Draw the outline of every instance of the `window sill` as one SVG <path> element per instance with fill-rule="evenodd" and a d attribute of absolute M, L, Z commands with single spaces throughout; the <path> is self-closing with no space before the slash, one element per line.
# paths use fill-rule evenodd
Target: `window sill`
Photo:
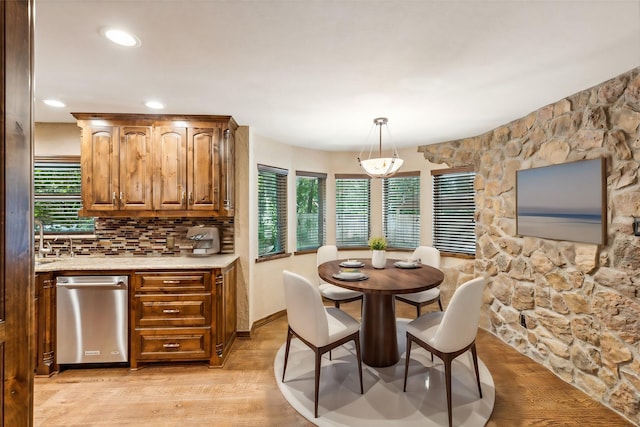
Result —
<path fill-rule="evenodd" d="M 293 254 L 289 253 L 281 253 L 279 254 L 267 255 L 260 257 L 255 260 L 255 263 L 259 263 L 268 261 L 290 257 Z"/>

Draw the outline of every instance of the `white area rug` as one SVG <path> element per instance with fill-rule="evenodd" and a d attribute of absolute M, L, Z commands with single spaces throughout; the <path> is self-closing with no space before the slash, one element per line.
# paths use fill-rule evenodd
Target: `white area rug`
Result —
<path fill-rule="evenodd" d="M 433 363 L 429 354 L 417 345 L 413 345 L 406 393 L 402 391 L 403 386 L 406 319 L 398 319 L 398 334 L 399 346 L 402 356 L 396 365 L 384 368 L 374 368 L 363 364 L 363 377 L 364 395 L 360 394 L 355 348 L 352 343 L 334 350 L 332 360 L 328 359 L 328 353 L 323 357 L 320 379 L 318 418 L 314 418 L 313 408 L 314 402 L 314 352 L 296 339 L 292 340 L 285 382 L 282 384 L 285 344 L 279 349 L 274 362 L 275 379 L 284 397 L 301 415 L 318 426 L 448 426 L 444 371 L 443 363 L 436 357 Z M 456 359 L 453 364 L 452 391 L 453 425 L 469 427 L 484 426 L 490 417 L 495 401 L 495 390 L 492 377 L 483 362 L 479 359 L 479 368 L 483 397 L 479 399 L 471 355 L 467 352 Z"/>

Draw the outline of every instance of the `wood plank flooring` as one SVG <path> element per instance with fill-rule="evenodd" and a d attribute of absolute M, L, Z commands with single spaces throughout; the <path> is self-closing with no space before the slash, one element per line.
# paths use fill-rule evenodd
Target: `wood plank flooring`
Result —
<path fill-rule="evenodd" d="M 273 368 L 274 356 L 286 338 L 286 317 L 282 316 L 256 329 L 251 339 L 237 339 L 227 364 L 223 369 L 210 369 L 201 364 L 149 366 L 137 371 L 126 368 L 91 369 L 70 369 L 50 378 L 35 378 L 34 425 L 43 427 L 112 426 L 306 426 L 312 425 L 297 413 L 281 395 L 274 379 Z M 547 370 L 511 348 L 486 331 L 480 331 L 477 342 L 478 354 L 493 375 L 496 391 L 496 403 L 488 427 L 534 426 L 539 427 L 550 426 L 629 426 L 633 425 L 612 411 L 591 399 L 587 395 L 562 381 Z M 415 314 L 413 307 L 399 303 L 397 316 L 412 318 Z M 360 303 L 348 303 L 342 307 L 355 317 L 359 317 Z"/>

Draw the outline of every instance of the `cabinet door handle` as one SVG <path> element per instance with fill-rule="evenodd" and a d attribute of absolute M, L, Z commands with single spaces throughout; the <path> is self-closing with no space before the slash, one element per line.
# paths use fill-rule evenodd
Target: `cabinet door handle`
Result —
<path fill-rule="evenodd" d="M 163 309 L 163 313 L 168 314 L 176 314 L 180 313 L 180 310 L 178 309 Z"/>
<path fill-rule="evenodd" d="M 193 193 L 191 192 L 189 192 L 188 201 L 189 199 L 189 205 L 193 205 L 194 204 Z"/>
<path fill-rule="evenodd" d="M 119 195 L 120 203 L 121 205 L 124 204 L 124 196 L 123 192 L 120 192 Z"/>
<path fill-rule="evenodd" d="M 179 348 L 180 346 L 180 344 L 178 343 L 166 343 L 162 345 L 164 346 L 162 347 L 167 348 Z"/>
<path fill-rule="evenodd" d="M 181 283 L 180 280 L 163 280 L 163 284 L 179 284 Z"/>
<path fill-rule="evenodd" d="M 184 205 L 186 200 L 186 192 L 184 191 L 182 191 L 181 196 L 181 204 Z"/>
<path fill-rule="evenodd" d="M 116 192 L 113 192 L 112 195 L 112 205 L 115 206 L 116 206 L 117 202 L 117 197 Z"/>

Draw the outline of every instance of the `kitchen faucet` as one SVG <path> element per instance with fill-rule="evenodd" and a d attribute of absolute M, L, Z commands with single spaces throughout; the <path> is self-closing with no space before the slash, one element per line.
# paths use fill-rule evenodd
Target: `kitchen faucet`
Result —
<path fill-rule="evenodd" d="M 54 242 L 58 240 L 59 237 L 63 238 L 61 239 L 65 239 L 65 238 L 69 240 L 69 249 L 70 257 L 74 257 L 75 255 L 73 248 L 73 243 L 72 238 L 71 236 L 57 236 L 54 240 Z"/>
<path fill-rule="evenodd" d="M 39 220 L 34 220 L 34 225 L 38 226 L 40 231 L 39 234 L 39 247 L 38 252 L 41 257 L 43 257 L 47 254 L 51 253 L 52 249 L 51 245 L 48 241 L 47 243 L 47 247 L 45 249 L 44 242 L 44 228 L 42 222 Z"/>

